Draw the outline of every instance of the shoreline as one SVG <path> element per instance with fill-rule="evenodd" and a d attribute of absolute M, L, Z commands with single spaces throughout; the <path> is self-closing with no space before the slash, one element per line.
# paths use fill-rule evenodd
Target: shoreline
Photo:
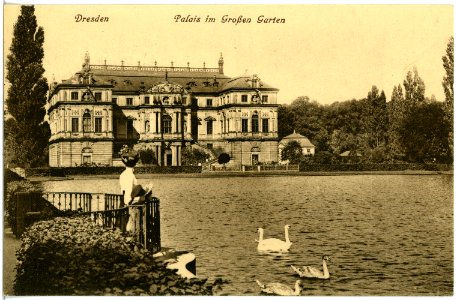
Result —
<path fill-rule="evenodd" d="M 350 176 L 373 175 L 449 175 L 453 176 L 453 170 L 449 171 L 436 171 L 414 170 L 406 170 L 404 171 L 334 171 L 330 172 L 320 171 L 305 172 L 291 171 L 263 171 L 259 172 L 255 171 L 215 171 L 199 173 L 154 173 L 142 174 L 136 173 L 135 176 L 139 179 L 164 177 L 191 178 L 232 177 L 263 177 L 286 176 Z M 40 176 L 26 178 L 30 181 L 57 181 L 79 179 L 87 179 L 98 178 L 115 179 L 119 179 L 119 174 L 112 174 L 108 175 L 73 175 L 65 177 L 38 177 Z"/>

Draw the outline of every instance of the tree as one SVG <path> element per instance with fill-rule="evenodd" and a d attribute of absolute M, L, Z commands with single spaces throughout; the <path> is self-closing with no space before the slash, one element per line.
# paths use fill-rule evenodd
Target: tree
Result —
<path fill-rule="evenodd" d="M 369 144 L 371 148 L 374 148 L 386 145 L 387 132 L 388 124 L 388 115 L 387 111 L 386 98 L 383 90 L 380 94 L 378 88 L 372 85 L 372 90 L 368 94 L 367 99 L 368 103 L 367 130 L 369 134 Z"/>
<path fill-rule="evenodd" d="M 182 153 L 181 161 L 183 166 L 189 166 L 201 164 L 206 162 L 210 157 L 210 155 L 201 150 L 194 148 L 190 147 L 187 147 L 183 148 Z"/>
<path fill-rule="evenodd" d="M 388 137 L 388 151 L 390 155 L 391 159 L 402 159 L 404 156 L 404 150 L 400 141 L 400 136 L 399 132 L 404 120 L 406 116 L 406 109 L 405 102 L 401 85 L 399 84 L 398 86 L 394 86 L 391 98 L 391 100 L 388 104 L 388 116 L 389 120 Z"/>
<path fill-rule="evenodd" d="M 142 149 L 138 151 L 142 164 L 148 165 L 152 164 L 157 165 L 157 161 L 155 153 L 155 151 L 151 149 L 145 148 L 147 149 Z"/>
<path fill-rule="evenodd" d="M 7 73 L 6 77 L 10 84 L 6 101 L 9 112 L 13 118 L 10 125 L 15 130 L 10 132 L 9 138 L 13 139 L 21 146 L 20 150 L 13 154 L 18 164 L 22 166 L 36 166 L 46 164 L 47 160 L 47 145 L 50 134 L 49 125 L 44 122 L 46 98 L 48 89 L 47 79 L 43 77 L 44 69 L 42 65 L 42 61 L 44 56 L 43 46 L 44 40 L 44 32 L 42 27 L 38 27 L 36 18 L 34 14 L 35 9 L 34 6 L 21 6 L 21 13 L 14 27 L 13 39 L 10 49 L 10 53 L 7 58 Z"/>
<path fill-rule="evenodd" d="M 292 140 L 287 143 L 284 147 L 281 153 L 281 160 L 286 161 L 284 160 L 289 160 L 290 163 L 295 164 L 299 163 L 301 159 L 303 156 L 303 150 L 299 142 L 294 140 Z"/>
<path fill-rule="evenodd" d="M 311 101 L 309 97 L 305 96 L 301 96 L 296 99 L 291 103 L 290 108 L 292 112 L 293 116 L 293 127 L 296 131 L 305 136 L 311 140 L 313 140 L 320 130 L 323 129 L 323 107 L 315 101 Z"/>
<path fill-rule="evenodd" d="M 442 102 L 433 102 L 431 103 L 423 103 L 412 108 L 411 112 L 405 120 L 400 132 L 401 141 L 405 148 L 406 158 L 411 162 L 436 162 L 449 163 L 452 159 L 452 155 L 449 148 L 448 141 L 449 127 L 445 125 L 445 118 Z"/>
<path fill-rule="evenodd" d="M 414 68 L 414 78 L 412 72 L 408 70 L 407 76 L 403 83 L 405 90 L 405 99 L 408 109 L 417 104 L 425 100 L 425 85 L 423 81 L 419 76 L 416 68 Z"/>
<path fill-rule="evenodd" d="M 452 152 L 453 150 L 453 110 L 454 94 L 453 89 L 454 79 L 453 74 L 454 76 L 454 41 L 453 37 L 451 37 L 447 46 L 446 55 L 442 57 L 444 67 L 446 74 L 443 78 L 442 84 L 444 89 L 445 95 L 445 101 L 444 110 L 447 122 L 449 127 L 450 127 L 448 141 Z"/>
<path fill-rule="evenodd" d="M 294 117 L 291 110 L 288 105 L 279 105 L 278 110 L 278 135 L 279 139 L 280 139 L 292 133 L 294 129 L 293 120 Z"/>

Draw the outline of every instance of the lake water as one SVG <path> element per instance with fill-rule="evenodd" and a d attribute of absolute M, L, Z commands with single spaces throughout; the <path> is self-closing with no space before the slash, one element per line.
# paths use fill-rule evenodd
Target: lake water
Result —
<path fill-rule="evenodd" d="M 260 295 L 255 279 L 265 282 L 282 282 L 292 286 L 297 279 L 289 265 L 308 265 L 321 266 L 321 255 L 331 255 L 332 261 L 329 265 L 331 280 L 303 280 L 303 295 L 321 296 L 326 295 L 389 295 L 393 296 L 418 295 L 453 295 L 453 175 L 357 175 L 352 176 L 285 176 L 208 178 L 155 176 L 151 179 L 138 179 L 143 185 L 152 180 L 156 194 L 161 200 L 161 224 L 162 246 L 191 251 L 197 256 L 197 273 L 199 277 L 210 278 L 221 277 L 229 281 L 224 287 L 222 295 Z M 45 182 L 45 188 L 49 191 L 62 191 L 120 193 L 117 179 L 96 179 Z M 256 247 L 257 227 L 265 228 L 265 238 L 272 237 L 284 238 L 284 224 L 290 224 L 290 238 L 293 243 L 289 253 L 278 256 L 258 254 Z"/>

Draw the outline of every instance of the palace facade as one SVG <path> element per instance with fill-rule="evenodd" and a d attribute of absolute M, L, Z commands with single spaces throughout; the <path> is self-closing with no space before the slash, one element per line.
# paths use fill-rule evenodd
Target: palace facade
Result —
<path fill-rule="evenodd" d="M 51 84 L 47 105 L 47 116 L 51 131 L 49 151 L 49 164 L 53 167 L 67 167 L 87 164 L 116 165 L 120 163 L 118 152 L 124 144 L 139 149 L 149 149 L 153 150 L 157 163 L 164 166 L 181 166 L 182 151 L 187 147 L 195 147 L 210 154 L 213 160 L 222 153 L 227 153 L 230 157 L 229 164 L 241 166 L 278 161 L 278 142 L 277 89 L 265 83 L 256 75 L 247 75 L 231 78 L 224 74 L 224 61 L 221 53 L 217 68 L 200 68 L 171 66 L 165 67 L 155 66 L 134 66 L 114 65 L 91 65 L 89 55 L 86 53 L 82 69 L 69 79 Z"/>

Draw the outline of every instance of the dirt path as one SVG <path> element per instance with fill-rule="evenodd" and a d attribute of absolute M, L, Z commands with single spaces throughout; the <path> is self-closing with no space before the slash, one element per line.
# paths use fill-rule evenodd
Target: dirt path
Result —
<path fill-rule="evenodd" d="M 16 250 L 18 250 L 21 244 L 20 240 L 16 238 L 9 227 L 4 227 L 3 252 L 3 296 L 14 296 L 13 287 L 15 275 L 16 257 Z"/>

